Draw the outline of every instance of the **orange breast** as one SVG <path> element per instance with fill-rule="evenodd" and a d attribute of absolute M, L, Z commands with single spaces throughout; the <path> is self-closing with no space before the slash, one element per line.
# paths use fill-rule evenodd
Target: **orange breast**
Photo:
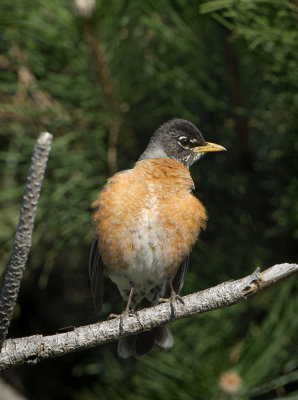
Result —
<path fill-rule="evenodd" d="M 146 268 L 159 269 L 162 276 L 169 277 L 175 275 L 178 266 L 189 253 L 196 240 L 200 230 L 205 228 L 207 217 L 204 207 L 199 200 L 190 193 L 193 183 L 188 169 L 181 164 L 171 159 L 150 159 L 137 162 L 135 168 L 124 173 L 114 175 L 108 182 L 100 193 L 98 199 L 92 204 L 96 209 L 94 216 L 95 234 L 99 239 L 99 247 L 103 261 L 107 268 L 114 271 L 121 270 L 128 271 L 132 268 L 137 269 L 139 257 L 148 257 L 148 265 L 143 263 Z"/>

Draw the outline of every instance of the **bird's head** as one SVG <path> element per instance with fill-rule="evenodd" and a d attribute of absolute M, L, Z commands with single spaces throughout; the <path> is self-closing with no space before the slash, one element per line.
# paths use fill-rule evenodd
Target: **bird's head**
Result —
<path fill-rule="evenodd" d="M 155 132 L 149 142 L 145 151 L 141 156 L 139 160 L 151 158 L 171 158 L 189 167 L 199 159 L 207 152 L 222 151 L 226 150 L 223 146 L 213 143 L 205 141 L 201 133 L 197 127 L 189 121 L 182 119 L 173 119 L 161 125 Z"/>

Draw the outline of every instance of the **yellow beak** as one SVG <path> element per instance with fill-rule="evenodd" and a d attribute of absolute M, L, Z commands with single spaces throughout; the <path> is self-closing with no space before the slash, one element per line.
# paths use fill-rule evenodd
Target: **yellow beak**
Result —
<path fill-rule="evenodd" d="M 214 143 L 208 142 L 206 142 L 206 144 L 202 146 L 198 146 L 191 149 L 193 151 L 197 153 L 204 152 L 211 152 L 222 151 L 226 151 L 228 150 L 224 147 L 220 145 Z"/>

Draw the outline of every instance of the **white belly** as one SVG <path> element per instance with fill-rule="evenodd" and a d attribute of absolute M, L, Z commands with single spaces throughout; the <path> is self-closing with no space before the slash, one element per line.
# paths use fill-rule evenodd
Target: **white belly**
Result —
<path fill-rule="evenodd" d="M 133 235 L 134 250 L 131 257 L 128 269 L 120 272 L 108 271 L 109 275 L 112 281 L 117 285 L 124 300 L 127 300 L 131 286 L 134 286 L 134 301 L 137 305 L 144 299 L 153 302 L 163 295 L 166 281 L 164 258 L 162 253 L 163 241 L 160 233 L 157 229 L 157 223 L 156 218 L 152 218 L 152 211 L 148 218 L 149 210 L 144 209 L 138 223 L 134 226 Z"/>

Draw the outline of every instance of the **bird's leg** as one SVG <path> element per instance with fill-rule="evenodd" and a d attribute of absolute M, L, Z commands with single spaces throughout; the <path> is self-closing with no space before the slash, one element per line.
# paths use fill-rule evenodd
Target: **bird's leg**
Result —
<path fill-rule="evenodd" d="M 171 292 L 170 301 L 173 302 L 177 300 L 184 305 L 184 302 L 181 296 L 177 294 L 176 293 L 173 287 L 172 281 L 169 277 L 168 280 L 168 282 L 170 289 Z"/>
<path fill-rule="evenodd" d="M 122 335 L 124 330 L 123 325 L 123 318 L 127 316 L 131 313 L 132 313 L 136 312 L 134 310 L 130 310 L 130 307 L 133 295 L 134 288 L 132 284 L 131 285 L 129 296 L 127 301 L 126 306 L 123 312 L 121 313 L 120 318 L 120 335 Z"/>
<path fill-rule="evenodd" d="M 128 298 L 125 309 L 122 314 L 124 313 L 128 314 L 130 310 L 130 307 L 132 300 L 134 289 L 134 287 L 131 283 L 131 286 Z M 131 310 L 132 312 L 135 310 Z"/>
<path fill-rule="evenodd" d="M 176 302 L 177 300 L 183 304 L 184 304 L 184 302 L 181 296 L 177 294 L 176 293 L 173 287 L 172 281 L 171 278 L 168 278 L 168 283 L 170 290 L 171 293 L 169 298 L 160 298 L 157 303 L 170 302 L 171 306 L 171 310 L 174 317 L 176 317 L 177 312 L 176 311 Z"/>
<path fill-rule="evenodd" d="M 123 331 L 123 318 L 131 314 L 131 313 L 135 313 L 135 311 L 130 309 L 130 307 L 133 295 L 134 288 L 132 284 L 131 285 L 131 286 L 128 298 L 125 309 L 123 311 L 121 314 L 113 314 L 115 313 L 109 314 L 108 319 L 111 319 L 120 317 L 120 335 Z"/>

